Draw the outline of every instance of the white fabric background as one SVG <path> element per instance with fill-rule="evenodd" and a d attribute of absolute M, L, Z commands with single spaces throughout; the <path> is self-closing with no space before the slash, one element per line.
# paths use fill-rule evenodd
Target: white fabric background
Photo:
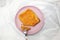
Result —
<path fill-rule="evenodd" d="M 4 7 L 0 7 L 0 40 L 26 40 L 24 38 L 24 34 L 22 33 L 16 28 L 14 20 L 16 14 L 19 9 L 24 6 L 31 5 L 38 7 L 43 13 L 45 18 L 45 24 L 42 30 L 38 33 L 34 35 L 28 36 L 29 40 L 60 40 L 60 16 L 59 12 L 60 14 L 59 9 L 60 11 L 59 7 L 60 5 L 59 4 L 60 2 L 56 1 L 46 1 L 48 0 L 44 1 L 45 0 L 41 1 L 40 0 L 36 1 L 32 0 L 34 1 L 30 0 L 32 1 L 24 1 L 18 0 L 14 0 L 12 1 L 7 1 L 6 5 Z M 57 6 L 56 7 L 56 5 L 57 5 Z"/>

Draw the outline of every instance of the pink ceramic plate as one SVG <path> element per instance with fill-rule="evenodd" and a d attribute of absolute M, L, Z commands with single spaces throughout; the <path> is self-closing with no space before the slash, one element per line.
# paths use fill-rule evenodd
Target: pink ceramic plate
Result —
<path fill-rule="evenodd" d="M 21 26 L 22 22 L 20 20 L 19 22 L 18 16 L 20 13 L 28 8 L 29 8 L 35 12 L 38 17 L 38 18 L 42 21 L 38 23 L 35 27 L 31 27 L 31 30 L 28 31 L 28 34 L 34 34 L 41 30 L 42 26 L 43 28 L 44 22 L 44 17 L 41 11 L 37 8 L 33 6 L 26 6 L 22 8 L 17 12 L 17 13 L 15 17 L 16 28 L 17 27 L 21 32 L 22 30 L 21 31 Z"/>

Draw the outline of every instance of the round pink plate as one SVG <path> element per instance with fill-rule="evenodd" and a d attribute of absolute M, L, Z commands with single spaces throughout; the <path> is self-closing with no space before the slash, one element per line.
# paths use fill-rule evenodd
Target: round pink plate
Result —
<path fill-rule="evenodd" d="M 36 7 L 32 6 L 24 6 L 26 7 L 22 7 L 17 13 L 15 17 L 16 28 L 17 27 L 21 32 L 22 30 L 21 31 L 21 26 L 22 22 L 19 20 L 18 15 L 21 15 L 19 14 L 28 8 L 34 11 L 38 17 L 41 21 L 36 25 L 34 26 L 36 27 L 31 27 L 31 30 L 28 31 L 28 34 L 34 34 L 41 30 L 44 24 L 44 16 L 40 10 Z"/>

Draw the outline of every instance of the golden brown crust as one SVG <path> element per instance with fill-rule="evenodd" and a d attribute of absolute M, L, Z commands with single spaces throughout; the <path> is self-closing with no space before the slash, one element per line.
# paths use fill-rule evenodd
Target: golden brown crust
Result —
<path fill-rule="evenodd" d="M 23 12 L 19 15 L 19 19 L 23 24 L 24 25 L 29 26 L 33 26 L 40 22 L 40 19 L 36 16 L 35 11 L 34 13 L 31 9 L 27 9 L 27 10 Z"/>
<path fill-rule="evenodd" d="M 29 31 L 31 28 L 27 26 L 23 25 L 21 25 L 21 27 L 22 31 L 26 30 L 24 31 Z"/>

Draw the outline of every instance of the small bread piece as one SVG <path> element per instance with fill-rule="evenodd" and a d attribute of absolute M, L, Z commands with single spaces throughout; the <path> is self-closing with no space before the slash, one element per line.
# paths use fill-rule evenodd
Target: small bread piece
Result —
<path fill-rule="evenodd" d="M 38 22 L 39 24 L 40 20 L 35 13 L 35 12 L 32 11 L 34 10 L 28 9 L 27 10 L 22 12 L 19 16 L 19 20 L 24 24 L 22 25 L 31 26 L 35 26 Z"/>
<path fill-rule="evenodd" d="M 22 32 L 23 31 L 28 31 L 32 28 L 22 25 L 21 25 Z"/>

